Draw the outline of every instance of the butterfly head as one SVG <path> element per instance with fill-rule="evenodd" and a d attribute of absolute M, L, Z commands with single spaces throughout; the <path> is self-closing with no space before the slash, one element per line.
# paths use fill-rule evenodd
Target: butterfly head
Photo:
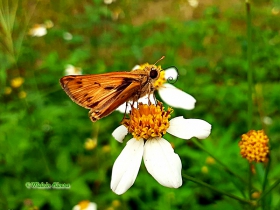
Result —
<path fill-rule="evenodd" d="M 149 81 L 152 82 L 156 81 L 159 78 L 160 74 L 161 68 L 160 66 L 152 65 L 146 65 L 144 71 L 147 72 L 147 73 L 149 77 Z"/>
<path fill-rule="evenodd" d="M 156 67 L 158 66 L 154 65 L 156 64 L 160 61 L 166 57 L 164 56 L 163 56 L 153 65 L 149 65 L 151 66 L 150 69 L 150 74 L 149 72 L 150 79 L 155 81 L 156 80 L 159 78 L 161 69 L 161 66 Z"/>

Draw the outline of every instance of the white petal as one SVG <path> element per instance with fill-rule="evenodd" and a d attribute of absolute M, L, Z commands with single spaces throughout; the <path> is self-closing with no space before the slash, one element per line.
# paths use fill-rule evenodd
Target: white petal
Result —
<path fill-rule="evenodd" d="M 68 32 L 64 32 L 63 34 L 63 38 L 66 40 L 72 40 L 73 39 L 73 35 L 72 34 Z"/>
<path fill-rule="evenodd" d="M 268 117 L 269 116 L 264 116 L 262 120 L 264 124 L 269 125 L 271 125 L 273 122 L 272 118 Z"/>
<path fill-rule="evenodd" d="M 96 203 L 90 202 L 90 203 L 87 208 L 87 210 L 97 210 L 97 204 Z"/>
<path fill-rule="evenodd" d="M 74 206 L 72 210 L 97 210 L 97 204 L 93 202 L 83 201 L 81 202 L 77 205 Z M 85 204 L 84 203 L 88 204 L 86 205 L 88 206 L 84 207 Z"/>
<path fill-rule="evenodd" d="M 131 110 L 131 105 L 128 104 L 127 106 L 126 103 L 123 103 L 123 104 L 119 106 L 116 110 L 122 113 L 126 113 L 124 112 L 129 113 Z"/>
<path fill-rule="evenodd" d="M 112 0 L 104 0 L 104 3 L 106 4 L 110 4 L 114 1 Z"/>
<path fill-rule="evenodd" d="M 38 25 L 34 26 L 31 30 L 30 28 L 29 34 L 32 36 L 41 37 L 47 34 L 47 30 L 45 26 L 42 24 L 40 25 Z"/>
<path fill-rule="evenodd" d="M 176 108 L 181 108 L 189 110 L 193 109 L 195 105 L 196 100 L 190 95 L 186 93 L 172 85 L 167 83 L 166 83 L 160 88 L 159 88 L 158 92 L 161 98 L 169 105 Z"/>
<path fill-rule="evenodd" d="M 125 113 L 126 110 L 126 113 L 130 113 L 131 109 L 131 104 L 134 102 L 130 101 L 129 101 L 129 103 L 126 108 L 126 103 L 123 104 L 119 106 L 116 110 L 122 113 Z M 133 104 L 133 108 L 134 107 L 136 108 L 138 103 L 148 104 L 148 95 L 146 95 L 138 99 L 138 102 L 136 102 Z M 153 95 L 150 95 L 150 102 L 153 104 L 155 104 L 155 99 Z"/>
<path fill-rule="evenodd" d="M 178 76 L 178 72 L 176 68 L 175 67 L 171 67 L 169 68 L 165 70 L 164 69 L 165 75 L 165 79 L 168 80 L 172 79 L 172 80 L 176 81 Z"/>
<path fill-rule="evenodd" d="M 139 170 L 143 154 L 144 147 L 144 143 L 143 139 L 137 140 L 133 138 L 127 142 L 127 144 L 118 157 L 114 163 L 112 171 L 111 188 L 115 193 L 119 195 L 124 193 L 125 192 L 132 186 L 135 180 Z"/>
<path fill-rule="evenodd" d="M 199 3 L 199 1 L 197 0 L 188 0 L 189 3 L 191 7 L 196 8 L 197 8 L 197 7 Z"/>
<path fill-rule="evenodd" d="M 79 205 L 75 205 L 72 210 L 80 210 L 81 209 Z"/>
<path fill-rule="evenodd" d="M 145 144 L 144 149 L 144 153 L 143 157 L 145 165 L 149 173 L 162 185 L 167 187 L 176 188 L 181 187 L 182 183 L 181 171 L 182 167 L 181 161 L 178 155 L 174 151 L 169 142 L 162 138 L 154 138 L 148 140 Z"/>
<path fill-rule="evenodd" d="M 67 66 L 66 64 L 65 71 L 65 75 L 81 75 L 82 73 L 82 69 L 78 67 L 76 67 L 70 64 L 68 64 Z"/>
<path fill-rule="evenodd" d="M 65 75 L 72 75 L 74 71 L 75 67 L 73 65 L 69 64 L 67 66 L 66 64 L 65 71 Z"/>
<path fill-rule="evenodd" d="M 193 137 L 198 137 L 196 138 L 202 139 L 206 138 L 210 135 L 211 129 L 211 124 L 203 120 L 199 119 L 185 119 L 181 116 L 177 117 L 170 120 L 170 125 L 168 129 L 167 128 L 167 132 L 177 137 L 184 139 L 189 139 Z"/>
<path fill-rule="evenodd" d="M 122 143 L 124 138 L 128 133 L 128 129 L 123 125 L 122 125 L 118 127 L 113 131 L 112 135 L 115 139 L 121 143 Z"/>
<path fill-rule="evenodd" d="M 136 65 L 131 69 L 134 70 L 141 68 L 140 67 L 140 65 Z"/>
<path fill-rule="evenodd" d="M 150 98 L 150 102 L 153 104 L 156 104 L 154 95 L 152 93 L 151 96 L 150 94 L 148 98 L 148 95 L 146 95 L 142 97 L 138 100 L 138 103 L 148 104 Z"/>

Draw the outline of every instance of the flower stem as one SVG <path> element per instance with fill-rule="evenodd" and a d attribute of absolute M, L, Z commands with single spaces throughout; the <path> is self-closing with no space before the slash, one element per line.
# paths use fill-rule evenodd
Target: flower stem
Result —
<path fill-rule="evenodd" d="M 198 180 L 190 176 L 183 174 L 182 176 L 187 180 L 189 180 L 193 182 L 208 188 L 219 193 L 232 198 L 239 201 L 243 203 L 248 203 L 246 204 L 254 205 L 254 203 L 249 200 L 244 199 L 229 193 L 218 189 L 200 180 Z"/>
<path fill-rule="evenodd" d="M 271 163 L 271 157 L 269 157 L 268 160 L 268 162 L 266 166 L 265 171 L 264 179 L 262 185 L 262 192 L 266 192 L 266 187 L 268 179 L 267 181 L 267 179 Z M 263 199 L 265 196 L 263 193 L 262 196 L 259 198 L 262 199 L 262 208 L 265 209 L 265 200 Z M 269 192 L 272 190 L 268 191 Z"/>
<path fill-rule="evenodd" d="M 249 162 L 248 165 L 248 196 L 251 201 L 252 196 L 251 198 L 252 192 L 251 194 L 252 190 L 252 167 L 254 167 L 252 163 Z"/>
<path fill-rule="evenodd" d="M 252 35 L 251 30 L 252 32 L 251 21 L 251 11 L 250 2 L 251 1 L 247 0 L 245 2 L 246 7 L 247 25 L 247 71 L 248 91 L 248 107 L 247 122 L 248 130 L 252 130 L 253 108 L 252 92 L 253 86 L 253 79 L 252 60 Z M 251 200 L 252 178 L 251 163 L 249 163 L 248 178 L 248 195 Z"/>
<path fill-rule="evenodd" d="M 280 178 L 276 181 L 275 182 L 268 190 L 267 190 L 263 193 L 262 194 L 258 200 L 256 201 L 260 201 L 261 200 L 275 188 L 280 182 Z"/>
<path fill-rule="evenodd" d="M 253 87 L 253 78 L 252 59 L 252 38 L 251 16 L 251 9 L 249 0 L 246 0 L 246 5 L 247 23 L 247 69 L 248 90 L 248 115 L 247 119 L 248 119 L 247 123 L 248 129 L 249 131 L 252 127 L 253 109 L 252 91 Z"/>

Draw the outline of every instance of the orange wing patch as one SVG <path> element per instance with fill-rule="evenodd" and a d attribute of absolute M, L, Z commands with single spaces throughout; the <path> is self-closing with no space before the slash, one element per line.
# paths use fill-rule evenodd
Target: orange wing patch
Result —
<path fill-rule="evenodd" d="M 91 120 L 95 122 L 97 120 L 108 115 L 118 107 L 122 104 L 131 99 L 132 96 L 137 95 L 139 90 L 141 86 L 141 82 L 140 77 L 136 74 L 132 74 L 129 72 L 114 72 L 110 73 L 95 75 L 80 75 L 66 76 L 60 79 L 60 83 L 62 87 L 72 100 L 79 105 L 88 109 L 90 109 L 90 116 Z"/>

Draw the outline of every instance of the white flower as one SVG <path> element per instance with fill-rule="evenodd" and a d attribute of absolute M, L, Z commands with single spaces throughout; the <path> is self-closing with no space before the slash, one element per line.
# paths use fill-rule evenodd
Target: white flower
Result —
<path fill-rule="evenodd" d="M 180 158 L 174 151 L 169 142 L 162 138 L 162 135 L 167 132 L 177 137 L 184 139 L 188 139 L 195 137 L 202 139 L 206 138 L 210 135 L 211 129 L 211 125 L 206 121 L 198 119 L 184 119 L 183 116 L 174 118 L 168 122 L 168 118 L 170 117 L 171 109 L 164 111 L 161 104 L 148 106 L 148 105 L 139 104 L 138 109 L 133 108 L 130 116 L 130 120 L 125 119 L 122 126 L 118 127 L 113 133 L 114 138 L 121 142 L 128 132 L 132 133 L 134 137 L 128 141 L 125 147 L 115 162 L 112 170 L 111 189 L 117 194 L 122 194 L 128 190 L 133 185 L 139 170 L 142 158 L 143 156 L 144 163 L 148 171 L 161 185 L 172 188 L 179 188 L 182 184 L 181 170 L 182 166 Z"/>
<path fill-rule="evenodd" d="M 264 116 L 262 120 L 264 124 L 269 125 L 270 125 L 274 122 L 273 121 L 270 117 L 266 116 Z"/>
<path fill-rule="evenodd" d="M 88 201 L 89 200 L 86 200 L 79 202 L 79 204 L 75 205 L 72 210 L 97 210 L 97 206 L 96 203 Z"/>
<path fill-rule="evenodd" d="M 45 25 L 46 24 L 35 24 L 29 31 L 29 35 L 33 36 L 34 37 L 41 37 L 47 34 L 47 29 Z"/>
<path fill-rule="evenodd" d="M 114 2 L 116 0 L 104 0 L 105 5 L 106 4 L 110 4 Z"/>
<path fill-rule="evenodd" d="M 29 30 L 28 34 L 34 37 L 36 36 L 37 37 L 41 37 L 47 34 L 47 29 L 49 29 L 53 27 L 54 25 L 52 21 L 50 20 L 46 20 L 45 23 L 41 24 L 34 24 L 32 28 L 30 29 Z"/>
<path fill-rule="evenodd" d="M 164 102 L 170 106 L 174 108 L 180 108 L 188 110 L 194 109 L 196 101 L 194 97 L 188 94 L 177 88 L 173 85 L 165 82 L 171 79 L 176 82 L 178 75 L 177 70 L 173 67 L 172 67 L 162 71 L 161 70 L 161 75 L 154 85 L 157 88 L 159 95 Z M 126 107 L 126 103 L 115 109 L 123 113 L 125 112 Z M 148 101 L 148 96 L 146 95 L 138 100 L 138 102 L 147 103 Z M 137 65 L 136 65 L 132 70 L 144 68 L 145 64 L 141 66 Z M 150 99 L 153 104 L 154 100 L 153 95 L 150 95 Z M 126 113 L 127 113 L 131 110 L 127 108 Z M 138 104 L 133 104 L 136 105 Z"/>
<path fill-rule="evenodd" d="M 68 64 L 65 69 L 65 75 L 81 75 L 82 73 L 82 69 L 80 67 L 76 67 L 72 65 Z"/>
<path fill-rule="evenodd" d="M 190 6 L 194 8 L 198 7 L 199 3 L 199 1 L 197 0 L 188 0 Z"/>
<path fill-rule="evenodd" d="M 64 32 L 63 34 L 63 38 L 68 41 L 71 40 L 72 40 L 73 36 L 72 34 L 68 32 Z"/>

